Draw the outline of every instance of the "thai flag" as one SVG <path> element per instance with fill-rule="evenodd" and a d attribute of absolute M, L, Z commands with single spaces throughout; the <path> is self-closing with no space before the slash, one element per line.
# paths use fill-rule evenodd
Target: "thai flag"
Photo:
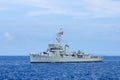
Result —
<path fill-rule="evenodd" d="M 63 30 L 64 29 L 60 28 L 60 32 L 57 34 L 62 35 L 63 35 Z"/>
<path fill-rule="evenodd" d="M 62 31 L 58 33 L 60 34 L 58 35 L 63 35 L 63 31 Z"/>

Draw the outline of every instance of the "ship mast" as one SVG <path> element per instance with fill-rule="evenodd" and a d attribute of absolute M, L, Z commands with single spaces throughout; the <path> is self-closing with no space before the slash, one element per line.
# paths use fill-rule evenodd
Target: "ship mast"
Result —
<path fill-rule="evenodd" d="M 59 31 L 57 34 L 57 35 L 56 39 L 58 44 L 61 44 L 61 37 L 63 34 L 63 29 L 61 27 Z"/>

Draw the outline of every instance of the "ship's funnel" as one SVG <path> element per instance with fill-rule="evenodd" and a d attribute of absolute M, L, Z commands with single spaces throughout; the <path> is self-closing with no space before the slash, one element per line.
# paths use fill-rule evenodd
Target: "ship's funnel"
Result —
<path fill-rule="evenodd" d="M 69 45 L 65 45 L 65 53 L 68 53 L 69 51 Z"/>

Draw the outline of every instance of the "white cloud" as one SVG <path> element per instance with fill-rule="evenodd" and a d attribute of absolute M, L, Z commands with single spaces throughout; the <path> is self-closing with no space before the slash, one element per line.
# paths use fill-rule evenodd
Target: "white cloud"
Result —
<path fill-rule="evenodd" d="M 13 40 L 15 38 L 8 32 L 4 32 L 4 36 L 9 40 Z"/>
<path fill-rule="evenodd" d="M 64 9 L 63 9 L 59 7 L 54 3 L 49 2 L 51 1 L 43 0 L 45 1 L 41 0 L 36 0 L 32 1 L 29 1 L 29 3 L 27 5 L 35 7 L 40 8 L 41 9 L 39 11 L 29 11 L 27 14 L 30 16 L 39 16 L 40 15 L 53 13 L 56 14 L 63 14 L 64 13 Z M 42 9 L 41 8 L 46 9 L 48 10 L 41 10 Z"/>
<path fill-rule="evenodd" d="M 113 17 L 120 16 L 119 13 L 120 15 L 120 8 L 119 10 L 120 5 L 120 1 L 112 0 L 58 0 L 60 1 L 52 0 L 3 0 L 5 1 L 0 1 L 1 2 L 6 2 L 10 4 L 12 3 L 13 4 L 17 4 L 27 6 L 31 6 L 31 7 L 39 9 L 40 10 L 29 10 L 27 14 L 27 15 L 32 16 L 38 16 L 40 15 L 53 13 L 54 14 L 62 14 L 71 16 L 77 18 L 98 18 L 109 17 Z M 46 10 L 41 10 L 41 8 L 44 9 Z"/>
<path fill-rule="evenodd" d="M 9 8 L 1 7 L 0 6 L 0 11 L 3 11 L 8 9 Z"/>
<path fill-rule="evenodd" d="M 47 0 L 44 2 L 36 0 L 34 1 L 32 2 L 34 3 L 31 3 L 32 6 L 37 7 L 47 8 L 50 10 L 46 11 L 31 11 L 27 13 L 30 14 L 35 14 L 30 16 L 35 16 L 35 15 L 37 16 L 43 14 L 55 13 L 58 14 L 63 14 L 78 18 L 86 17 L 87 18 L 96 18 L 109 17 L 120 16 L 119 13 L 120 15 L 120 8 L 119 10 L 120 4 L 119 6 L 120 2 L 120 1 L 106 0 L 88 0 L 78 1 L 80 0 L 72 1 L 66 1 L 62 0 L 62 1 L 55 2 L 55 0 L 51 0 L 51 2 L 48 0 Z"/>
<path fill-rule="evenodd" d="M 42 10 L 38 11 L 30 11 L 26 14 L 29 16 L 36 16 L 49 14 L 61 14 L 63 12 L 57 11 L 45 10 Z"/>
<path fill-rule="evenodd" d="M 39 11 L 29 11 L 27 14 L 31 16 L 35 16 L 36 15 L 37 16 L 43 14 L 56 13 L 63 13 L 64 12 L 63 9 L 62 9 L 59 7 L 54 3 L 53 3 L 49 0 L 12 0 L 8 1 L 10 0 L 4 0 L 7 1 L 10 5 L 11 3 L 14 4 L 12 3 L 17 4 L 27 6 L 35 8 L 39 8 Z M 48 9 L 46 10 L 40 10 L 42 9 Z"/>
<path fill-rule="evenodd" d="M 4 8 L 0 8 L 0 10 L 4 10 Z"/>
<path fill-rule="evenodd" d="M 120 4 L 119 6 L 120 2 L 120 1 L 106 0 L 85 0 L 85 3 L 89 4 L 85 6 L 84 6 L 87 11 L 89 11 L 90 14 L 94 17 L 109 17 L 116 16 L 120 16 L 119 13 L 120 15 L 120 8 L 119 10 Z"/>

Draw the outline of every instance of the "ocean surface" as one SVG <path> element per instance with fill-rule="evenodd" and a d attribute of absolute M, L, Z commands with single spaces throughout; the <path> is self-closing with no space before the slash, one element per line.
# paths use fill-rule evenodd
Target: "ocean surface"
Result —
<path fill-rule="evenodd" d="M 0 80 L 120 80 L 120 56 L 105 56 L 103 62 L 99 62 L 83 63 L 34 63 L 30 63 L 29 58 L 29 56 L 0 56 Z"/>

